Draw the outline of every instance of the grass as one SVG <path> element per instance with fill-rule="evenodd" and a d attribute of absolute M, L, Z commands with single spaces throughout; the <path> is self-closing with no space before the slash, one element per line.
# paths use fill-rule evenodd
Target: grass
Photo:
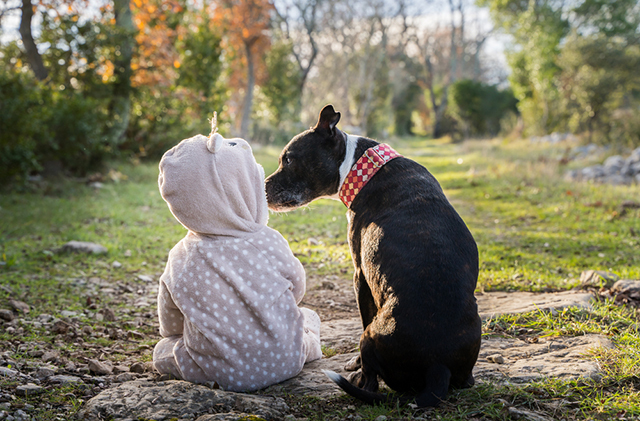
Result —
<path fill-rule="evenodd" d="M 624 201 L 640 201 L 640 186 L 608 186 L 564 181 L 564 170 L 585 166 L 602 157 L 564 162 L 566 145 L 531 144 L 525 141 L 484 140 L 458 144 L 414 138 L 389 141 L 398 151 L 426 166 L 436 177 L 478 241 L 481 265 L 478 290 L 556 291 L 577 287 L 581 271 L 592 269 L 609 271 L 627 279 L 640 279 L 640 209 L 623 207 Z M 155 317 L 155 293 L 141 274 L 156 279 L 163 270 L 168 251 L 186 232 L 173 218 L 157 190 L 157 164 L 115 163 L 104 187 L 98 190 L 71 180 L 45 184 L 31 193 L 8 193 L 0 195 L 0 308 L 6 308 L 9 297 L 21 299 L 31 305 L 30 320 L 41 314 L 59 315 L 62 310 L 76 311 L 78 322 L 104 332 L 132 329 L 134 322 Z M 637 334 L 637 316 L 634 310 L 601 301 L 589 312 L 569 308 L 555 314 L 534 312 L 515 316 L 502 316 L 484 323 L 484 335 L 519 336 L 581 335 L 589 332 L 607 335 L 618 347 L 599 351 L 589 357 L 600 361 L 605 373 L 601 382 L 548 379 L 524 386 L 481 384 L 467 390 L 455 391 L 439 409 L 422 410 L 409 407 L 368 407 L 346 396 L 324 401 L 306 397 L 287 397 L 294 416 L 314 420 L 345 419 L 349 414 L 370 421 L 383 414 L 390 419 L 511 419 L 519 411 L 533 411 L 554 419 L 630 419 L 640 417 L 640 341 Z M 283 233 L 310 276 L 351 277 L 352 263 L 346 240 L 346 217 L 342 203 L 322 199 L 296 212 L 270 215 L 270 225 Z M 135 328 L 148 336 L 144 341 L 125 341 L 104 336 L 85 338 L 85 345 L 104 347 L 125 344 L 110 356 L 116 361 L 127 352 L 138 352 L 141 361 L 148 361 L 157 334 L 151 323 Z M 98 242 L 108 248 L 108 255 L 92 256 L 56 253 L 58 247 L 70 240 Z M 64 403 L 72 415 L 77 409 L 83 392 L 60 391 L 23 400 L 28 404 L 31 399 L 47 402 L 53 408 Z M 55 344 L 55 337 L 34 326 L 24 324 L 21 342 Z M 275 169 L 280 148 L 262 147 L 253 151 L 268 175 Z M 129 291 L 119 295 L 100 293 L 110 285 L 137 292 L 150 303 L 147 307 L 134 308 Z M 95 313 L 103 307 L 111 307 L 120 315 L 117 322 L 96 320 Z M 12 349 L 15 336 L 0 325 L 0 342 Z M 34 419 L 55 419 L 50 410 L 38 405 Z M 60 343 L 59 347 L 71 356 L 81 351 L 73 343 Z M 90 282 L 94 277 L 107 281 L 107 286 Z M 0 390 L 11 385 L 0 379 Z M 336 351 L 325 348 L 327 356 Z"/>

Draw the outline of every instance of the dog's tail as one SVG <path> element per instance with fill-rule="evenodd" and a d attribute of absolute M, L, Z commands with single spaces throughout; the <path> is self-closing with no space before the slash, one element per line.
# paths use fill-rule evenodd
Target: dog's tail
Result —
<path fill-rule="evenodd" d="M 360 388 L 350 383 L 349 381 L 339 374 L 333 371 L 327 370 L 322 370 L 325 375 L 348 394 L 366 403 L 371 405 L 398 401 L 402 404 L 411 402 L 414 398 L 396 397 L 392 397 L 386 394 L 380 393 L 370 392 Z"/>
<path fill-rule="evenodd" d="M 348 394 L 368 404 L 376 404 L 387 403 L 405 405 L 414 401 L 420 407 L 436 407 L 446 398 L 451 374 L 448 368 L 442 365 L 436 365 L 431 367 L 428 373 L 430 380 L 422 391 L 415 396 L 401 396 L 370 392 L 360 388 L 352 384 L 339 374 L 329 370 L 322 370 L 326 376 L 335 383 Z"/>

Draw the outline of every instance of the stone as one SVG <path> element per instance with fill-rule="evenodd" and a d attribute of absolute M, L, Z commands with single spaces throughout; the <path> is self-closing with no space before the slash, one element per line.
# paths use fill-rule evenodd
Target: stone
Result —
<path fill-rule="evenodd" d="M 228 412 L 230 413 L 209 414 L 198 417 L 195 421 L 254 421 L 252 420 L 259 421 L 262 419 L 250 414 L 239 412 Z M 284 421 L 289 421 L 285 416 Z"/>
<path fill-rule="evenodd" d="M 52 384 L 63 385 L 78 383 L 82 383 L 82 379 L 80 377 L 68 375 L 55 375 L 48 378 L 48 382 Z"/>
<path fill-rule="evenodd" d="M 619 172 L 620 170 L 623 166 L 625 162 L 625 159 L 620 155 L 609 156 L 603 163 L 604 168 L 612 171 L 613 172 Z"/>
<path fill-rule="evenodd" d="M 14 318 L 15 317 L 12 311 L 7 309 L 0 309 L 0 319 L 11 322 Z"/>
<path fill-rule="evenodd" d="M 113 370 L 113 366 L 110 361 L 106 361 L 102 362 L 95 359 L 90 359 L 88 362 L 88 367 L 90 371 L 98 375 L 107 375 L 111 374 Z"/>
<path fill-rule="evenodd" d="M 550 293 L 512 292 L 495 292 L 476 294 L 480 315 L 483 320 L 495 317 L 501 314 L 516 314 L 539 310 L 544 311 L 559 310 L 570 307 L 576 307 L 588 310 L 592 308 L 591 303 L 593 299 L 593 294 L 589 292 L 577 291 L 562 291 L 564 292 Z"/>
<path fill-rule="evenodd" d="M 142 274 L 137 276 L 137 279 L 142 281 L 145 282 L 154 282 L 154 278 L 148 275 L 147 275 Z"/>
<path fill-rule="evenodd" d="M 61 252 L 73 252 L 91 254 L 104 254 L 108 253 L 108 249 L 101 245 L 91 242 L 74 241 L 70 241 L 62 246 L 59 250 Z"/>
<path fill-rule="evenodd" d="M 30 383 L 16 387 L 16 394 L 19 396 L 32 396 L 40 394 L 46 390 L 41 386 Z"/>
<path fill-rule="evenodd" d="M 47 367 L 41 367 L 35 372 L 35 377 L 39 379 L 45 379 L 55 375 L 55 370 L 51 368 Z"/>
<path fill-rule="evenodd" d="M 483 339 L 478 360 L 474 369 L 474 376 L 485 381 L 491 380 L 499 382 L 524 383 L 551 377 L 566 380 L 583 378 L 598 379 L 602 377 L 599 365 L 596 361 L 588 358 L 590 350 L 600 348 L 610 349 L 614 347 L 609 339 L 601 335 L 585 335 L 576 337 L 560 337 L 548 338 L 544 343 L 531 343 L 515 338 L 487 338 Z M 487 361 L 488 357 L 497 353 L 504 355 L 504 362 L 498 370 L 495 364 Z"/>
<path fill-rule="evenodd" d="M 145 372 L 146 371 L 146 367 L 144 363 L 140 362 L 135 362 L 130 366 L 129 371 L 134 372 L 132 373 L 137 373 L 141 374 Z"/>
<path fill-rule="evenodd" d="M 498 364 L 503 364 L 504 362 L 504 357 L 500 354 L 491 354 L 493 355 L 488 355 L 486 358 L 487 361 Z"/>
<path fill-rule="evenodd" d="M 115 378 L 115 382 L 122 383 L 134 380 L 136 377 L 136 375 L 132 373 L 128 372 L 118 374 Z"/>
<path fill-rule="evenodd" d="M 21 301 L 17 300 L 10 299 L 9 301 L 9 305 L 17 312 L 26 314 L 30 312 L 30 308 L 29 305 Z"/>
<path fill-rule="evenodd" d="M 117 261 L 113 261 L 112 263 L 112 267 L 115 268 L 121 268 L 122 266 L 122 264 L 121 263 Z"/>
<path fill-rule="evenodd" d="M 45 362 L 53 362 L 57 361 L 60 357 L 59 351 L 51 350 L 49 351 L 45 351 L 41 357 L 42 361 Z"/>
<path fill-rule="evenodd" d="M 129 367 L 128 367 L 124 365 L 116 365 L 113 369 L 113 374 L 118 374 L 128 372 L 130 371 Z"/>
<path fill-rule="evenodd" d="M 108 321 L 112 321 L 110 322 L 116 321 L 116 316 L 114 310 L 110 308 L 106 307 L 100 310 L 99 310 L 98 314 L 100 314 L 103 316 L 103 320 Z"/>
<path fill-rule="evenodd" d="M 509 407 L 507 410 L 511 418 L 516 419 L 522 419 L 528 421 L 552 421 L 553 419 L 540 414 L 536 413 L 532 411 L 520 409 L 513 407 Z"/>
<path fill-rule="evenodd" d="M 619 279 L 618 275 L 610 272 L 594 270 L 588 270 L 582 272 L 580 276 L 580 283 L 581 287 L 589 287 L 604 288 L 602 287 L 610 288 L 613 284 L 613 283 Z"/>
<path fill-rule="evenodd" d="M 616 295 L 623 294 L 631 298 L 640 299 L 640 280 L 618 280 L 611 288 L 611 292 Z"/>
<path fill-rule="evenodd" d="M 282 420 L 289 409 L 282 398 L 276 397 L 228 392 L 178 380 L 157 383 L 146 380 L 134 380 L 103 391 L 88 401 L 79 414 L 79 419 L 94 421 L 106 419 L 143 419 L 168 420 L 172 418 L 183 419 L 194 419 L 198 414 L 213 413 L 221 414 L 228 413 L 239 413 L 239 417 L 253 415 L 268 420 Z M 233 418 L 214 418 L 204 415 L 200 420 L 235 419 Z"/>
<path fill-rule="evenodd" d="M 13 377 L 18 375 L 19 374 L 18 371 L 5 367 L 0 366 L 0 378 L 5 377 Z"/>
<path fill-rule="evenodd" d="M 66 334 L 68 331 L 70 327 L 67 323 L 61 320 L 56 320 L 53 324 L 51 330 L 54 334 Z"/>

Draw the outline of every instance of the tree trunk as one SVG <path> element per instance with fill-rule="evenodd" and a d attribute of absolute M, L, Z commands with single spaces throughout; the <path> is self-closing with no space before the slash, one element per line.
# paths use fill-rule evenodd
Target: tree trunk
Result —
<path fill-rule="evenodd" d="M 255 82 L 254 58 L 250 48 L 254 44 L 254 40 L 245 40 L 244 43 L 247 60 L 247 79 L 246 92 L 244 100 L 241 123 L 240 132 L 241 137 L 245 139 L 248 137 L 251 118 L 251 114 L 253 98 L 253 93 Z"/>
<path fill-rule="evenodd" d="M 109 107 L 109 112 L 111 120 L 111 125 L 108 131 L 108 136 L 111 142 L 117 145 L 123 142 L 127 127 L 129 122 L 131 103 L 130 95 L 131 93 L 131 77 L 132 73 L 131 64 L 134 46 L 134 28 L 129 0 L 114 0 L 115 24 L 117 28 L 122 34 L 122 41 L 120 44 L 120 54 L 114 64 L 114 73 L 116 80 L 113 86 L 113 93 Z"/>
<path fill-rule="evenodd" d="M 42 81 L 48 78 L 48 72 L 44 65 L 42 58 L 38 50 L 32 35 L 31 24 L 34 12 L 31 0 L 23 0 L 21 8 L 22 9 L 22 13 L 19 31 L 21 35 L 21 39 L 24 46 L 28 62 L 37 79 Z"/>

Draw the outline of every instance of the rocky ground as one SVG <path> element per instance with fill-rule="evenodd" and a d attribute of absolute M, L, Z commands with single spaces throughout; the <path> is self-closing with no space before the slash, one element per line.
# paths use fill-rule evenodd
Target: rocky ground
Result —
<path fill-rule="evenodd" d="M 30 297 L 13 297 L 0 312 L 0 331 L 5 339 L 0 342 L 0 419 L 5 421 L 86 419 L 91 420 L 164 420 L 179 419 L 203 421 L 251 419 L 299 419 L 295 397 L 315 397 L 327 399 L 342 395 L 341 391 L 322 374 L 322 368 L 345 374 L 343 364 L 355 355 L 361 328 L 350 280 L 346 276 L 310 277 L 303 305 L 317 310 L 323 322 L 321 334 L 326 358 L 307 365 L 301 374 L 295 378 L 255 394 L 236 394 L 166 378 L 153 371 L 150 364 L 152 347 L 158 339 L 155 310 L 156 276 L 137 273 L 133 282 L 113 285 L 95 277 L 73 280 L 87 295 L 86 308 L 82 311 L 62 311 L 54 315 L 39 313 L 26 303 Z M 517 337 L 490 335 L 484 339 L 475 374 L 479 382 L 526 383 L 545 377 L 598 379 L 601 374 L 599 365 L 585 356 L 589 349 L 614 347 L 610 340 L 600 335 L 543 338 L 523 335 Z M 481 316 L 487 321 L 500 315 L 541 310 L 553 313 L 570 306 L 589 309 L 595 297 L 605 296 L 627 305 L 635 305 L 640 299 L 640 281 L 618 280 L 612 273 L 588 271 L 581 276 L 582 290 L 553 293 L 498 292 L 477 294 Z"/>

